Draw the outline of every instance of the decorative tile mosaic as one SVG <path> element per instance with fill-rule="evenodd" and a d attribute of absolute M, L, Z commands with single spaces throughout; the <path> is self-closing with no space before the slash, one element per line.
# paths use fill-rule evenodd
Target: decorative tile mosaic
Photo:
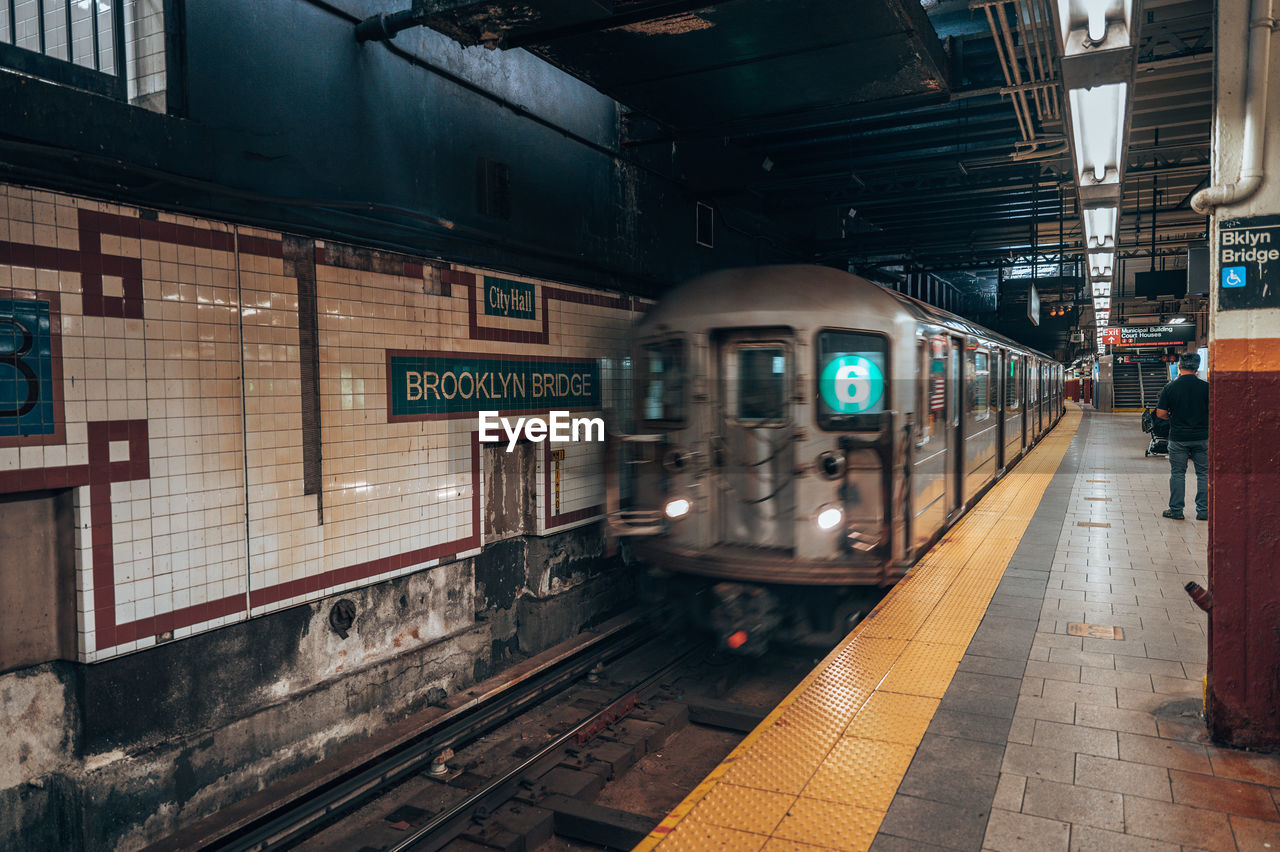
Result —
<path fill-rule="evenodd" d="M 351 247 L 314 242 L 314 266 L 305 263 L 310 302 L 300 297 L 303 272 L 285 254 L 280 234 L 0 184 L 0 493 L 74 487 L 80 652 L 86 662 L 104 659 L 479 552 L 484 540 L 477 418 L 450 406 L 445 417 L 390 417 L 388 371 L 392 352 L 428 353 L 442 363 L 502 364 L 532 379 L 533 374 L 600 377 L 600 360 L 615 355 L 641 304 L 627 297 Z M 592 522 L 604 503 L 601 444 L 545 444 L 536 456 L 538 534 Z M 304 318 L 315 330 L 319 486 L 307 487 L 307 384 L 302 367 Z M 578 416 L 601 417 L 601 393 L 571 386 L 561 399 Z M 526 398 L 521 410 L 546 410 Z"/>

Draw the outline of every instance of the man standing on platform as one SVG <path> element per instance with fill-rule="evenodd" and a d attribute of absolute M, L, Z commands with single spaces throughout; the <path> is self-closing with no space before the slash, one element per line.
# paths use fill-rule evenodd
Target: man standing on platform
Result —
<path fill-rule="evenodd" d="M 1156 417 L 1170 421 L 1168 456 L 1171 464 L 1169 508 L 1162 513 L 1165 518 L 1182 519 L 1185 500 L 1185 476 L 1188 457 L 1194 465 L 1197 479 L 1196 514 L 1198 520 L 1208 520 L 1208 384 L 1196 375 L 1200 365 L 1200 356 L 1195 353 L 1185 353 L 1179 357 L 1178 367 L 1179 377 L 1164 387 L 1157 403 Z"/>

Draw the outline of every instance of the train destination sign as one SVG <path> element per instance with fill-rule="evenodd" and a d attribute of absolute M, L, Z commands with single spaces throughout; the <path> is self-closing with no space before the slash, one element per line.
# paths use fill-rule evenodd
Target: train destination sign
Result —
<path fill-rule="evenodd" d="M 1280 307 L 1280 217 L 1269 216 L 1229 220 L 1219 225 L 1218 286 L 1218 306 L 1220 310 L 1233 310 L 1272 307 Z"/>
<path fill-rule="evenodd" d="M 487 315 L 521 319 L 536 319 L 536 310 L 534 300 L 535 287 L 531 283 L 513 281 L 491 276 L 484 276 L 484 313 Z"/>
<path fill-rule="evenodd" d="M 1118 347 L 1134 347 L 1179 345 L 1194 341 L 1196 332 L 1194 324 L 1160 325 L 1127 327 L 1119 326 L 1107 327 L 1102 330 L 1102 343 Z"/>
<path fill-rule="evenodd" d="M 551 409 L 591 410 L 600 408 L 600 389 L 599 364 L 591 360 L 537 359 L 452 353 L 387 350 L 388 421 L 436 419 L 488 411 L 507 413 L 545 412 Z"/>

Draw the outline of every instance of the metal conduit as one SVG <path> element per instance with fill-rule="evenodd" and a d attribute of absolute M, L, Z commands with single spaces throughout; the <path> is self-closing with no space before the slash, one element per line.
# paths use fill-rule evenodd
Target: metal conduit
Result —
<path fill-rule="evenodd" d="M 1007 56 L 1007 61 L 1015 84 L 1020 86 L 1024 82 L 1018 60 L 1011 29 L 1008 19 L 1008 11 L 1005 3 L 1001 2 L 996 8 L 995 17 L 999 24 L 999 34 L 992 34 L 1003 42 Z M 1035 142 L 1035 130 L 1032 122 L 1025 91 L 1020 90 L 1015 93 L 1015 104 L 1020 104 L 1023 112 L 1028 134 L 1025 141 Z"/>
<path fill-rule="evenodd" d="M 1053 81 L 1053 32 L 1046 17 L 1048 11 L 1044 0 L 1026 0 L 1030 25 L 1041 79 L 1047 81 Z M 1043 89 L 1048 118 L 1058 119 L 1057 96 L 1056 85 Z"/>
<path fill-rule="evenodd" d="M 1032 37 L 1032 15 L 1029 0 L 1016 0 L 1014 8 L 1019 22 L 1017 30 L 1028 74 L 1033 80 L 1043 75 L 1043 68 L 1038 37 Z M 1045 120 L 1048 113 L 1047 97 L 1042 89 L 1037 88 L 1034 92 L 1034 99 L 1037 110 L 1037 118 L 1042 124 Z"/>
<path fill-rule="evenodd" d="M 986 15 L 993 39 L 995 50 L 1006 84 L 1000 94 L 1010 96 L 1026 150 L 1020 152 L 1022 156 L 1035 152 L 1043 145 L 1060 140 L 1046 138 L 1043 132 L 1037 133 L 1037 124 L 1060 119 L 1059 99 L 1054 71 L 1055 43 L 1046 0 L 970 0 L 970 9 L 982 8 Z M 1058 144 L 1051 153 L 1056 154 L 1066 150 L 1065 145 Z M 1011 24 L 1008 17 L 1011 11 L 1017 18 L 1017 25 Z M 1033 102 L 1036 116 L 1031 115 Z M 1022 73 L 1025 65 L 1027 80 Z"/>

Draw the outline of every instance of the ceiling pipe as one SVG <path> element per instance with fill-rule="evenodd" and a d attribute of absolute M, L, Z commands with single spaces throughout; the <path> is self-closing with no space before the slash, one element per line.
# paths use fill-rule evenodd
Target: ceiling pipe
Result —
<path fill-rule="evenodd" d="M 1210 215 L 1216 207 L 1245 201 L 1257 191 L 1264 177 L 1263 150 L 1265 139 L 1267 84 L 1271 35 L 1277 24 L 1272 15 L 1272 0 L 1251 0 L 1250 32 L 1245 101 L 1244 135 L 1240 176 L 1235 183 L 1213 185 L 1196 193 L 1191 200 L 1192 209 L 1202 214 Z"/>
<path fill-rule="evenodd" d="M 379 13 L 364 19 L 357 24 L 355 32 L 357 42 L 362 43 L 373 40 L 389 40 L 402 31 L 422 24 L 421 16 L 415 8 L 392 13 Z"/>
<path fill-rule="evenodd" d="M 986 15 L 989 27 L 993 37 L 993 44 L 1007 86 L 1021 85 L 1022 81 L 1020 73 L 1017 69 L 1016 58 L 1011 55 L 1013 70 L 1010 70 L 1010 62 L 1005 56 L 1001 30 L 993 14 L 991 2 L 977 3 L 970 2 L 970 10 L 980 5 Z M 1025 102 L 1020 101 L 1023 92 L 1017 90 L 1011 98 L 1016 116 L 1023 139 L 1029 141 L 1034 139 L 1034 131 L 1029 126 L 1029 116 L 1024 116 Z M 996 6 L 999 14 L 1003 15 L 1003 4 Z"/>

